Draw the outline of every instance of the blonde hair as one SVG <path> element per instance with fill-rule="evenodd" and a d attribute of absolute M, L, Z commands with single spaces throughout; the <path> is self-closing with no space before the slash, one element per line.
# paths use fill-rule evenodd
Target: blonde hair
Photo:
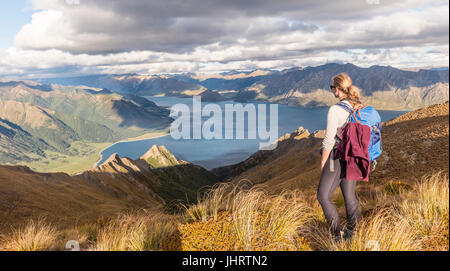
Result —
<path fill-rule="evenodd" d="M 346 73 L 342 73 L 333 77 L 333 85 L 338 88 L 344 93 L 345 97 L 352 105 L 354 107 L 360 104 L 361 104 L 360 99 L 361 98 L 360 91 L 358 87 L 352 85 L 352 79 Z"/>

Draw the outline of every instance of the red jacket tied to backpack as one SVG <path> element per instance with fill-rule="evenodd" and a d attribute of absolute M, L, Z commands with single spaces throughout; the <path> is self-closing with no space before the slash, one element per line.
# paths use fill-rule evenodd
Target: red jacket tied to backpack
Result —
<path fill-rule="evenodd" d="M 371 130 L 369 126 L 351 122 L 346 125 L 341 134 L 340 138 L 340 142 L 335 151 L 335 158 L 342 160 L 346 162 L 346 179 L 354 181 L 368 181 L 370 170 L 370 159 L 368 150 L 371 137 Z"/>

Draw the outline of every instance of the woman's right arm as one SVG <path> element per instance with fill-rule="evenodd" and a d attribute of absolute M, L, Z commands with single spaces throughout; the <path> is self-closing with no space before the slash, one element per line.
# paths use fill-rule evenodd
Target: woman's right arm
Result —
<path fill-rule="evenodd" d="M 329 110 L 327 116 L 327 126 L 326 130 L 325 137 L 322 143 L 321 171 L 322 170 L 335 144 L 335 137 L 337 132 L 338 126 L 338 121 L 335 110 L 336 108 L 335 106 L 331 106 Z"/>

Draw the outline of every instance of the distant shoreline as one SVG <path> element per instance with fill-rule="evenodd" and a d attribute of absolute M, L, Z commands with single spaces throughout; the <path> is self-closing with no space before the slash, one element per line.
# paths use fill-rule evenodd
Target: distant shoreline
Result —
<path fill-rule="evenodd" d="M 135 137 L 121 140 L 111 144 L 99 151 L 99 154 L 100 158 L 94 163 L 93 168 L 96 168 L 98 165 L 103 159 L 103 157 L 102 152 L 107 149 L 119 143 L 130 142 L 140 141 L 145 140 L 159 138 L 164 137 L 170 134 L 168 131 L 162 130 L 164 131 L 153 132 L 147 133 L 140 136 Z"/>

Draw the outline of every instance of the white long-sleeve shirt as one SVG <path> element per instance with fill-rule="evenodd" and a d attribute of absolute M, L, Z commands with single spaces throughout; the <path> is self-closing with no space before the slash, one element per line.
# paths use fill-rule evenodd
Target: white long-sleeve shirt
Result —
<path fill-rule="evenodd" d="M 337 133 L 340 133 L 342 128 L 346 123 L 350 113 L 343 108 L 337 105 L 330 106 L 327 116 L 327 125 L 325 137 L 322 143 L 322 148 L 323 148 L 329 151 L 333 149 L 336 142 L 335 138 Z M 351 108 L 353 108 L 351 104 L 346 100 L 341 101 L 345 103 Z"/>

